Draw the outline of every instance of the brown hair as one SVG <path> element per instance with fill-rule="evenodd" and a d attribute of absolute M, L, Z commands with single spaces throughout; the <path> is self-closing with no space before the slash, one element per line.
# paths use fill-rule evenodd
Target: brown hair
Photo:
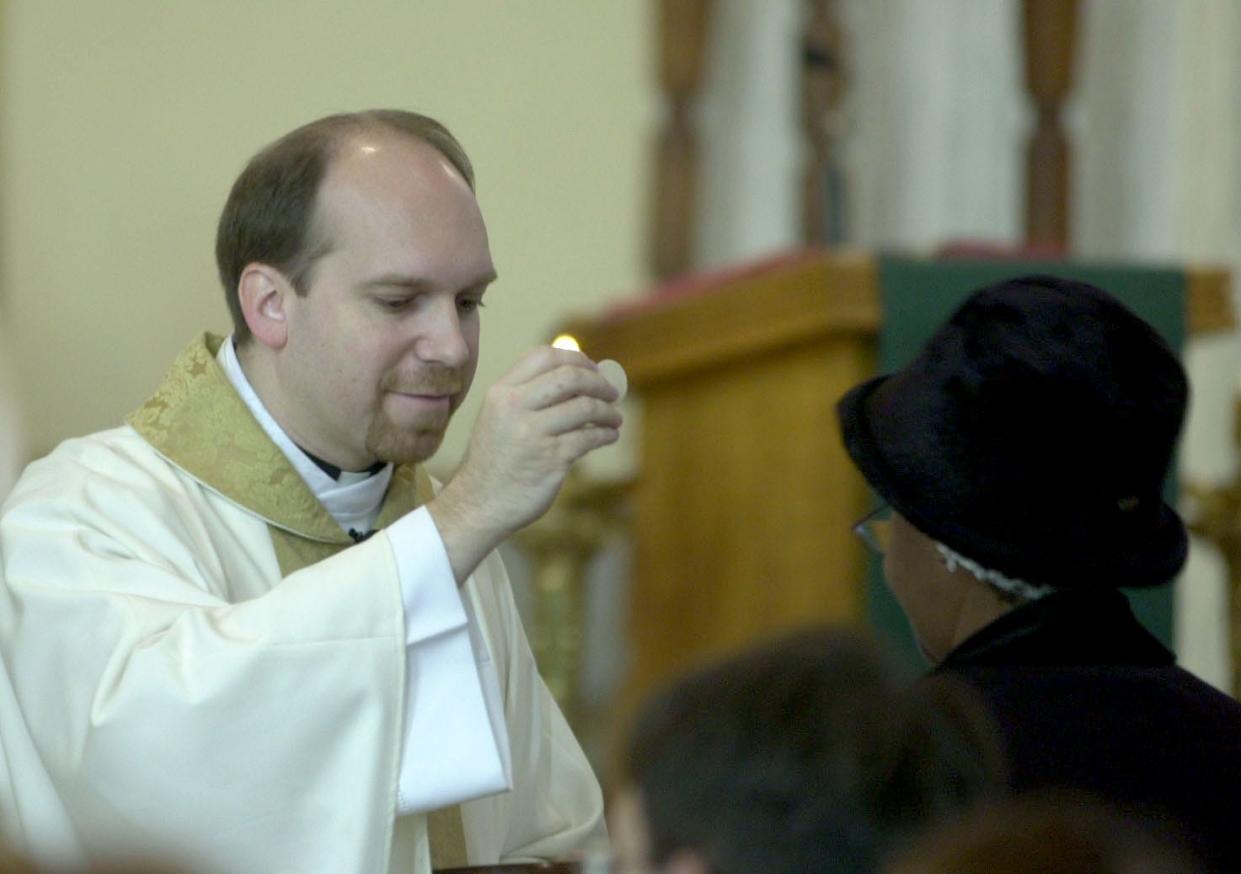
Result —
<path fill-rule="evenodd" d="M 216 245 L 217 265 L 234 325 L 236 343 L 245 343 L 250 336 L 238 295 L 239 277 L 248 264 L 260 262 L 281 270 L 298 294 L 304 294 L 311 283 L 314 263 L 330 249 L 332 242 L 314 222 L 318 191 L 339 146 L 350 135 L 366 130 L 385 129 L 425 142 L 442 154 L 474 189 L 474 170 L 462 146 L 445 126 L 429 117 L 405 110 L 370 110 L 328 116 L 299 127 L 263 149 L 252 158 L 234 183 L 219 220 Z"/>
<path fill-rule="evenodd" d="M 1000 755 L 984 713 L 966 688 L 948 682 L 908 686 L 888 654 L 867 634 L 842 628 L 816 627 L 754 647 L 680 677 L 645 701 L 622 755 L 622 777 L 639 791 L 650 835 L 652 860 L 660 865 L 680 850 L 696 851 L 714 874 L 801 874 L 806 871 L 857 872 L 874 870 L 882 854 L 999 790 L 1002 783 Z"/>

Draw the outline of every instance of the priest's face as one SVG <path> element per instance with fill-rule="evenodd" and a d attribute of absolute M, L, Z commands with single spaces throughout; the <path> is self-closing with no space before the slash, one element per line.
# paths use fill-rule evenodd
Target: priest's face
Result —
<path fill-rule="evenodd" d="M 377 459 L 401 463 L 425 460 L 437 450 L 451 416 L 467 394 L 477 364 L 482 296 L 495 275 L 486 230 L 476 199 L 466 182 L 443 156 L 426 144 L 394 134 L 370 133 L 350 139 L 332 163 L 319 192 L 314 228 L 327 243 L 326 252 L 315 262 L 304 295 L 286 295 L 287 342 L 278 356 L 277 375 L 283 410 L 273 412 L 302 448 L 346 469 L 362 469 Z"/>

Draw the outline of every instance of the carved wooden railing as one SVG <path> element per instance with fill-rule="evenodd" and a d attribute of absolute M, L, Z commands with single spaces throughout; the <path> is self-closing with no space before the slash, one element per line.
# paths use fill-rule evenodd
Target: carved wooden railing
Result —
<path fill-rule="evenodd" d="M 840 151 L 844 130 L 843 102 L 847 81 L 845 37 L 839 22 L 837 0 L 805 0 L 806 16 L 802 49 L 802 123 L 808 156 L 803 173 L 803 210 L 802 227 L 803 241 L 809 244 L 838 244 L 847 240 L 845 173 L 840 161 Z"/>
<path fill-rule="evenodd" d="M 1027 244 L 1065 252 L 1069 243 L 1070 145 L 1062 125 L 1062 108 L 1072 88 L 1078 12 L 1078 0 L 1023 0 L 1025 82 L 1035 114 L 1035 126 L 1027 142 L 1025 232 Z"/>
<path fill-rule="evenodd" d="M 698 94 L 702 82 L 712 0 L 658 0 L 659 81 L 666 99 L 665 121 L 659 139 L 656 159 L 651 264 L 653 274 L 661 279 L 692 268 L 697 193 L 698 151 L 693 115 Z"/>

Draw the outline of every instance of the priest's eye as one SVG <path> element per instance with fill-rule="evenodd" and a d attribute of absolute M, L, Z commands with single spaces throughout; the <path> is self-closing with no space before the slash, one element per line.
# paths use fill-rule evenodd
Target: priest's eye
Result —
<path fill-rule="evenodd" d="M 486 306 L 481 299 L 465 298 L 458 300 L 458 309 L 463 313 L 472 313 Z"/>
<path fill-rule="evenodd" d="M 377 303 L 382 309 L 393 312 L 398 312 L 403 310 L 409 306 L 411 299 L 402 297 L 403 298 L 383 298 L 377 299 Z"/>

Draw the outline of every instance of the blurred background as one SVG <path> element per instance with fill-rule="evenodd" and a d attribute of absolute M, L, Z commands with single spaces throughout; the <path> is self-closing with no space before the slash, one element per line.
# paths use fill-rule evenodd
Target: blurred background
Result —
<path fill-rule="evenodd" d="M 1230 0 L 835 0 L 359 0 L 349 3 L 284 0 L 3 0 L 0 4 L 0 494 L 21 464 L 68 437 L 116 425 L 153 390 L 178 351 L 203 329 L 226 333 L 228 320 L 213 261 L 214 225 L 233 178 L 257 148 L 307 120 L 336 111 L 389 106 L 414 109 L 441 119 L 458 135 L 473 159 L 500 280 L 488 296 L 477 385 L 431 469 L 446 478 L 462 453 L 482 390 L 524 350 L 673 276 L 721 270 L 811 245 L 858 253 L 928 253 L 960 241 L 1068 257 L 1234 271 L 1241 256 L 1241 6 Z M 635 593 L 627 490 L 643 476 L 643 391 L 638 379 L 623 443 L 591 458 L 581 472 L 606 527 L 565 572 L 576 598 L 537 615 L 560 583 L 538 588 L 538 575 L 559 573 L 535 544 L 508 550 L 536 644 L 546 644 L 548 623 L 573 626 L 571 685 L 582 726 L 607 718 L 633 655 L 631 628 L 645 620 Z M 1180 462 L 1183 483 L 1227 490 L 1235 473 L 1234 410 L 1241 360 L 1234 328 L 1193 332 L 1184 346 L 1195 395 Z M 1198 539 L 1175 597 L 1175 638 L 1181 661 L 1210 682 L 1231 690 L 1228 565 L 1211 543 Z M 1036 191 L 1064 184 L 1060 223 L 1031 229 L 1030 173 L 1042 173 Z M 1026 158 L 1036 131 L 1052 163 L 1032 172 Z"/>

